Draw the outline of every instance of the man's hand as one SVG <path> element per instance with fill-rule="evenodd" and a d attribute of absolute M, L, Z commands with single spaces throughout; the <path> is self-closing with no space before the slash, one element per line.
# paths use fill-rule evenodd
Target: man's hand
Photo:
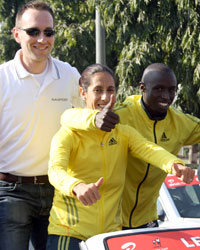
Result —
<path fill-rule="evenodd" d="M 80 183 L 73 188 L 73 191 L 77 197 L 79 201 L 81 201 L 82 204 L 86 206 L 88 205 L 92 205 L 92 204 L 97 202 L 101 197 L 99 191 L 99 189 L 103 183 L 104 180 L 102 176 L 96 183 L 84 184 L 86 183 Z"/>
<path fill-rule="evenodd" d="M 188 184 L 192 182 L 195 174 L 195 170 L 189 167 L 187 167 L 181 164 L 174 163 L 173 166 L 172 171 L 173 175 L 177 176 L 179 178 L 184 182 Z"/>
<path fill-rule="evenodd" d="M 109 103 L 105 106 L 103 110 L 98 113 L 97 114 L 95 119 L 95 123 L 96 127 L 104 131 L 109 132 L 114 128 L 117 123 L 119 123 L 119 116 L 112 111 L 112 109 L 115 103 L 115 97 L 116 96 L 112 95 L 111 96 Z"/>

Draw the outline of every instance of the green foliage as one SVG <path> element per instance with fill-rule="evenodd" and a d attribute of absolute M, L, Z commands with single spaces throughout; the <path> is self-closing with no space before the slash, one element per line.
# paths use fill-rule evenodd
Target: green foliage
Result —
<path fill-rule="evenodd" d="M 0 0 L 0 24 L 1 22 L 0 29 L 0 63 L 7 61 L 13 58 L 17 49 L 19 49 L 19 46 L 15 41 L 12 34 L 12 29 L 15 25 L 15 19 L 17 11 L 17 10 L 21 4 L 25 2 L 24 0 L 14 0 L 10 1 L 4 0 Z"/>
<path fill-rule="evenodd" d="M 107 48 L 115 44 L 114 48 L 117 59 L 116 72 L 120 83 L 118 99 L 122 100 L 128 95 L 135 92 L 134 90 L 141 78 L 144 68 L 150 64 L 156 62 L 163 62 L 170 66 L 174 71 L 177 77 L 180 91 L 177 100 L 177 105 L 180 105 L 183 111 L 188 112 L 200 117 L 200 66 L 199 62 L 200 52 L 199 43 L 200 39 L 199 30 L 200 20 L 199 16 L 200 10 L 200 5 L 199 1 L 180 0 L 133 0 L 98 0 L 94 2 L 98 4 L 104 17 L 104 23 L 107 33 L 107 38 L 112 37 L 114 38 L 112 43 L 107 43 Z"/>
<path fill-rule="evenodd" d="M 77 67 L 80 72 L 87 66 L 95 62 L 95 7 L 99 6 L 102 16 L 103 24 L 106 30 L 106 61 L 108 66 L 115 70 L 119 81 L 119 89 L 118 100 L 122 101 L 128 95 L 138 92 L 138 83 L 146 66 L 155 62 L 162 62 L 170 66 L 174 71 L 177 77 L 179 88 L 177 100 L 176 104 L 184 111 L 200 117 L 200 27 L 200 2 L 196 0 L 94 0 L 45 0 L 51 5 L 55 12 L 56 24 L 56 38 L 55 45 L 52 55 Z M 12 58 L 19 47 L 12 37 L 11 31 L 14 23 L 17 8 L 25 0 L 0 0 L 0 20 L 1 24 L 0 43 L 0 62 L 6 61 Z"/>
<path fill-rule="evenodd" d="M 56 39 L 54 49 L 52 55 L 77 67 L 80 72 L 88 65 L 95 62 L 95 21 L 94 10 L 89 9 L 88 5 L 85 3 L 88 1 L 72 0 L 74 1 L 66 0 L 60 0 L 56 1 L 52 0 L 48 0 L 48 2 L 54 10 L 55 14 L 56 24 Z"/>

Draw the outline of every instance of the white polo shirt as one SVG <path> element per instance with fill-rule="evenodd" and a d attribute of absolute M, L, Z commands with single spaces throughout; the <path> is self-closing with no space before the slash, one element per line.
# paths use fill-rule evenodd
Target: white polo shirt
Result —
<path fill-rule="evenodd" d="M 21 51 L 18 51 L 14 59 L 1 65 L 0 68 L 0 172 L 23 176 L 38 176 L 47 174 L 48 162 L 51 139 L 60 127 L 60 117 L 64 110 L 73 106 L 78 107 L 83 106 L 79 93 L 79 87 L 78 82 L 80 75 L 76 69 L 68 64 L 55 59 L 50 56 L 48 60 L 48 71 L 46 76 L 42 85 L 28 72 L 25 69 L 21 63 L 19 55 Z"/>

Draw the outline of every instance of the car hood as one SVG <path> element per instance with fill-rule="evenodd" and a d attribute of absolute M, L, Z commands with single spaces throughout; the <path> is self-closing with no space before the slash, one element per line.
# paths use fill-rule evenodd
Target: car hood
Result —
<path fill-rule="evenodd" d="M 159 227 L 165 228 L 172 227 L 199 227 L 200 223 L 200 218 L 177 218 L 170 221 L 166 221 L 162 222 L 159 223 Z"/>

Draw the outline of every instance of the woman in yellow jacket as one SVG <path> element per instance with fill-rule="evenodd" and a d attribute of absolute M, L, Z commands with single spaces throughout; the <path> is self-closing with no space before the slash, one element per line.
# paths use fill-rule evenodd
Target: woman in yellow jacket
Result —
<path fill-rule="evenodd" d="M 168 173 L 176 172 L 179 175 L 184 172 L 186 182 L 193 178 L 194 174 L 193 170 L 184 166 L 182 161 L 155 144 L 148 141 L 144 138 L 134 129 L 128 126 L 119 124 L 110 133 L 99 130 L 91 131 L 74 131 L 65 125 L 65 117 L 69 115 L 67 110 L 62 117 L 62 126 L 52 140 L 49 165 L 49 179 L 51 183 L 55 188 L 55 194 L 49 220 L 47 250 L 78 250 L 80 241 L 85 240 L 94 235 L 107 232 L 121 230 L 122 226 L 121 213 L 121 198 L 125 181 L 125 176 L 128 154 L 129 153 L 158 167 Z M 116 88 L 115 78 L 112 72 L 108 67 L 97 64 L 94 64 L 86 68 L 83 72 L 79 81 L 80 87 L 80 93 L 86 104 L 85 114 L 90 109 L 102 110 L 105 109 L 112 109 L 115 102 Z"/>

